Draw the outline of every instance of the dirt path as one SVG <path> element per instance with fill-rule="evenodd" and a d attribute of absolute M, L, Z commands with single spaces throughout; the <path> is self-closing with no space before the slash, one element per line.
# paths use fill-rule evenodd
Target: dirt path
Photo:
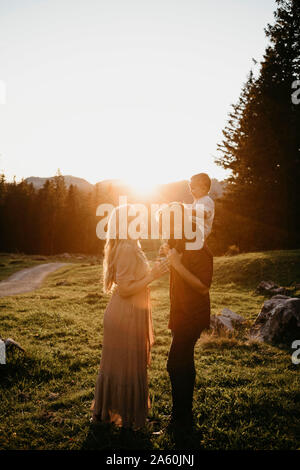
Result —
<path fill-rule="evenodd" d="M 41 284 L 45 277 L 52 272 L 70 263 L 61 263 L 57 262 L 55 263 L 51 263 L 41 264 L 31 268 L 27 268 L 19 271 L 15 273 L 6 279 L 0 282 L 0 297 L 3 297 L 22 293 L 29 292 L 38 288 Z"/>

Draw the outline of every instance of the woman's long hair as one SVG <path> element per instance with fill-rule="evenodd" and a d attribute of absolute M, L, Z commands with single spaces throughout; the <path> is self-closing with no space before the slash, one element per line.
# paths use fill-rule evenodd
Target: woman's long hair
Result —
<path fill-rule="evenodd" d="M 110 293 L 112 289 L 114 282 L 114 262 L 116 251 L 118 244 L 119 240 L 106 238 L 106 241 L 104 250 L 103 273 L 103 289 L 105 293 Z"/>
<path fill-rule="evenodd" d="M 128 241 L 128 233 L 126 240 L 119 238 L 119 212 L 121 208 L 126 210 L 128 216 L 128 209 L 132 206 L 129 204 L 118 206 L 119 207 L 114 208 L 109 218 L 108 224 L 108 228 L 106 237 L 106 241 L 104 249 L 103 272 L 103 289 L 105 293 L 110 293 L 113 287 L 115 278 L 115 262 L 118 246 L 119 248 L 120 243 L 124 243 L 124 241 Z M 137 240 L 132 240 L 133 245 L 138 249 L 139 244 Z"/>

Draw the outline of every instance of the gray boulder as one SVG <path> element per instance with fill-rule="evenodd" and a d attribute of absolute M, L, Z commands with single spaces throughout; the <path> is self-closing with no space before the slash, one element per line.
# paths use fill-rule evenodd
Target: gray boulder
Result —
<path fill-rule="evenodd" d="M 266 295 L 274 296 L 277 295 L 289 295 L 290 293 L 291 292 L 287 289 L 283 287 L 281 287 L 277 285 L 272 281 L 262 281 L 257 287 L 255 292 L 259 294 Z"/>
<path fill-rule="evenodd" d="M 262 341 L 283 345 L 290 346 L 295 339 L 300 339 L 300 299 L 286 296 L 284 295 L 277 295 L 264 302 L 263 306 L 252 327 L 250 330 L 250 337 Z"/>
<path fill-rule="evenodd" d="M 216 330 L 224 329 L 226 330 L 233 331 L 237 325 L 242 323 L 244 322 L 244 318 L 227 308 L 224 308 L 221 313 L 221 314 L 216 316 L 214 315 L 211 316 L 211 327 Z"/>
<path fill-rule="evenodd" d="M 23 352 L 25 352 L 24 348 L 18 343 L 11 338 L 4 339 L 0 337 L 0 338 L 4 343 L 7 350 L 12 349 L 16 350 L 17 349 Z"/>

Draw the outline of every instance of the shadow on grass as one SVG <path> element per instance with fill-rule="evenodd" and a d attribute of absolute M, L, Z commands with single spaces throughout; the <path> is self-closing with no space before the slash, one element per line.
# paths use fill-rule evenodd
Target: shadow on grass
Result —
<path fill-rule="evenodd" d="M 82 445 L 81 450 L 108 450 L 128 449 L 135 450 L 144 449 L 146 450 L 153 449 L 153 445 L 150 438 L 151 434 L 147 429 L 139 431 L 134 431 L 127 429 L 119 428 L 110 424 L 99 424 L 95 425 L 90 425 L 88 433 L 85 440 Z"/>
<path fill-rule="evenodd" d="M 9 351 L 7 355 L 7 360 L 6 364 L 1 366 L 1 373 L 0 377 L 1 389 L 10 388 L 20 382 L 26 381 L 39 383 L 48 381 L 54 378 L 59 378 L 63 375 L 63 371 L 61 371 L 51 363 L 49 363 L 45 360 L 42 360 L 36 357 L 30 356 L 18 351 Z"/>
<path fill-rule="evenodd" d="M 170 450 L 193 449 L 201 449 L 202 429 L 196 426 L 191 429 L 179 429 L 181 428 L 170 429 L 162 422 L 150 423 L 142 430 L 134 431 L 128 429 L 118 428 L 115 425 L 105 424 L 90 425 L 86 438 L 82 445 L 81 450 L 143 450 L 166 449 Z"/>
<path fill-rule="evenodd" d="M 165 436 L 165 445 L 173 450 L 185 450 L 189 449 L 194 450 L 201 450 L 201 442 L 203 437 L 203 433 L 201 428 L 197 428 L 193 427 L 192 429 L 176 429 L 166 435 Z"/>

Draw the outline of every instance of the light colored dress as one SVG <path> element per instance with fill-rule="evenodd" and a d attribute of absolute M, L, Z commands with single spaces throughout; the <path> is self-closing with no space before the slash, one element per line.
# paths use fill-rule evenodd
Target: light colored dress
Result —
<path fill-rule="evenodd" d="M 94 401 L 92 405 L 93 413 L 93 421 L 111 422 L 119 426 L 138 428 L 145 424 L 150 404 L 148 389 L 148 382 L 147 367 L 150 363 L 151 356 L 150 351 L 154 340 L 149 291 L 147 287 L 135 295 L 124 298 L 118 292 L 118 283 L 122 281 L 137 281 L 143 278 L 149 271 L 149 267 L 146 256 L 136 242 L 128 240 L 121 241 L 117 249 L 114 263 L 115 273 L 115 288 L 104 314 L 104 332 L 102 353 L 98 377 L 96 383 Z"/>

